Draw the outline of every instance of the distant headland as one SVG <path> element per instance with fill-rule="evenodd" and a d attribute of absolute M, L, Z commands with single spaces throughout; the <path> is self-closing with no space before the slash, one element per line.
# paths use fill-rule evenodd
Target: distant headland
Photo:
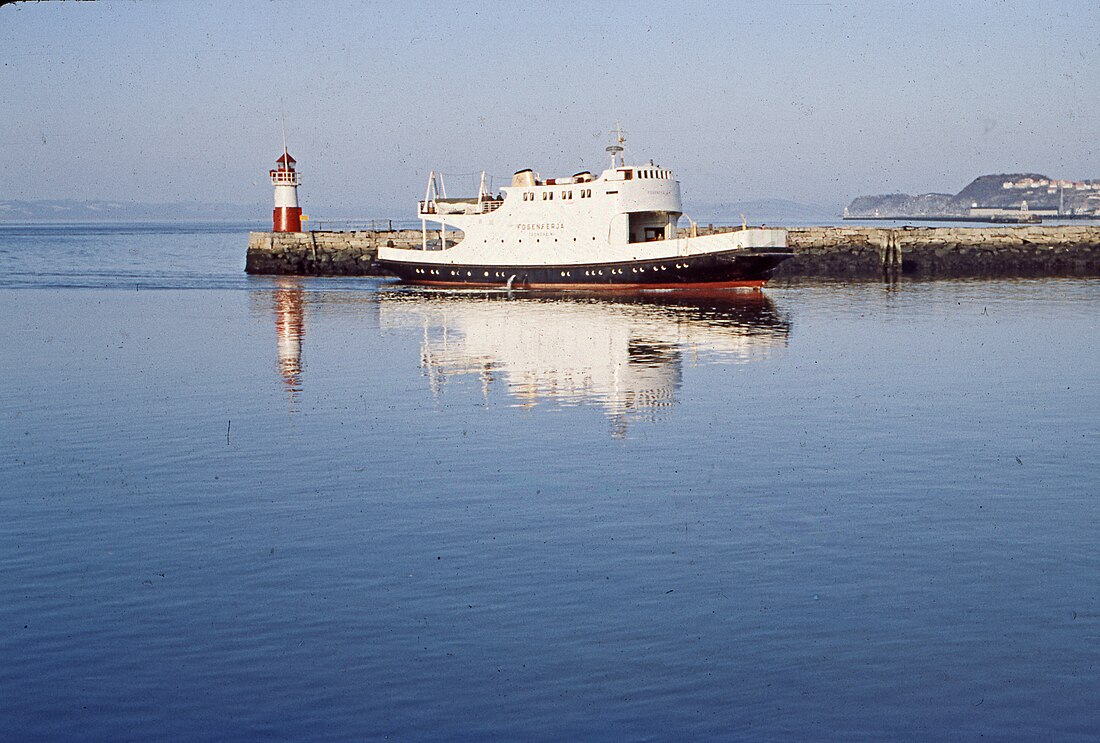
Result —
<path fill-rule="evenodd" d="M 844 219 L 908 219 L 1021 223 L 1040 222 L 1044 217 L 1062 219 L 1100 219 L 1100 180 L 1073 181 L 1052 179 L 1043 175 L 1030 173 L 980 175 L 957 194 L 928 193 L 914 196 L 902 193 L 856 197 L 844 211 Z"/>

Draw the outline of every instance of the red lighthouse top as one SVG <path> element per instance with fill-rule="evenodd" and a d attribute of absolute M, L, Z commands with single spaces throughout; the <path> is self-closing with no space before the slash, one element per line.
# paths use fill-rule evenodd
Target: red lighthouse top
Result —
<path fill-rule="evenodd" d="M 288 151 L 284 149 L 284 153 L 277 159 L 276 163 L 279 170 L 294 170 L 295 159 L 289 155 Z"/>
<path fill-rule="evenodd" d="M 288 185 L 295 186 L 299 185 L 298 175 L 295 170 L 295 159 L 289 155 L 288 151 L 284 147 L 284 152 L 276 161 L 276 168 L 269 170 L 273 185 Z"/>

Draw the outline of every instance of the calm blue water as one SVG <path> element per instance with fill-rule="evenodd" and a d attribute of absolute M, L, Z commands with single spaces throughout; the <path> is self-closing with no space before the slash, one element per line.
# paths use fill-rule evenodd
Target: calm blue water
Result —
<path fill-rule="evenodd" d="M 242 272 L 247 226 L 144 226 L 0 227 L 0 373 L 4 381 L 0 465 L 0 739 L 199 740 L 703 740 L 1094 740 L 1100 730 L 1100 282 L 1087 280 L 793 285 L 730 298 L 566 298 L 398 291 L 383 281 L 247 278 Z"/>

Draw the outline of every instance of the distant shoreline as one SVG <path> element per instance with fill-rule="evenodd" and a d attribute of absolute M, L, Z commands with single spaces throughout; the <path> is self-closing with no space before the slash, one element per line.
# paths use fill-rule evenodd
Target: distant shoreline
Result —
<path fill-rule="evenodd" d="M 1017 219 L 1010 216 L 976 216 L 946 215 L 934 216 L 930 215 L 912 216 L 869 216 L 847 215 L 840 217 L 844 221 L 907 221 L 940 222 L 1010 225 L 1027 225 L 1041 224 L 1047 220 L 1056 221 L 1089 221 L 1100 222 L 1100 215 L 1094 214 L 1087 214 L 1043 215 L 1035 214 L 1031 219 Z"/>

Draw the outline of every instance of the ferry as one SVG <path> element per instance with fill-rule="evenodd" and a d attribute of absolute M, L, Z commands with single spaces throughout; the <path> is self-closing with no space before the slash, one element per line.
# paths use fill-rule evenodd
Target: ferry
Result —
<path fill-rule="evenodd" d="M 694 224 L 682 234 L 676 225 L 683 214 L 679 183 L 672 171 L 655 164 L 626 165 L 622 158 L 624 138 L 618 131 L 617 144 L 607 147 L 612 165 L 597 176 L 586 170 L 565 178 L 542 178 L 529 168 L 514 173 L 510 185 L 494 195 L 486 186 L 484 172 L 476 198 L 448 198 L 434 170 L 429 177 L 424 199 L 417 203 L 423 241 L 419 248 L 378 247 L 378 263 L 406 283 L 442 287 L 490 287 L 543 290 L 761 288 L 776 267 L 792 255 L 785 230 L 747 227 L 723 233 L 700 235 Z M 429 240 L 429 221 L 440 226 L 430 228 L 434 239 Z"/>

